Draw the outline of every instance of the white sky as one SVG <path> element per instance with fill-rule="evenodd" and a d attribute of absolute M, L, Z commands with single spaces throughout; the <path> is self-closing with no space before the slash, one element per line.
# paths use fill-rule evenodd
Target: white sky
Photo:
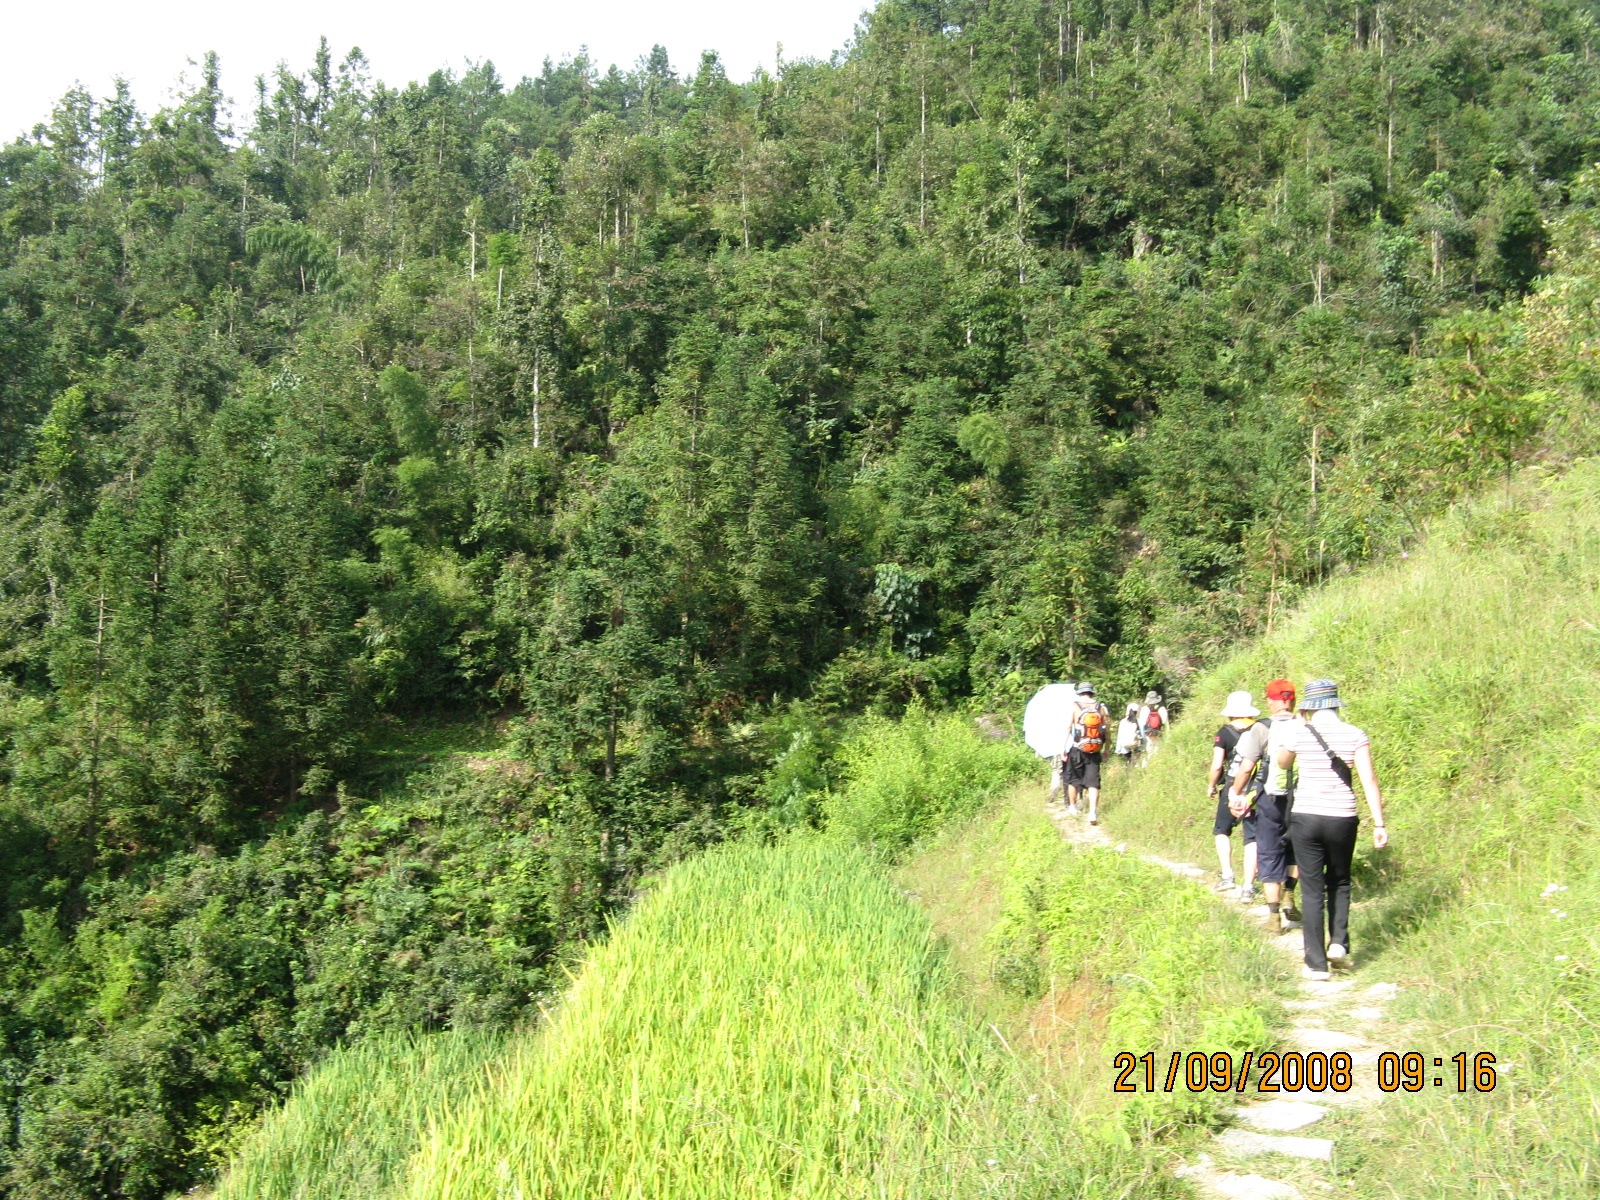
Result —
<path fill-rule="evenodd" d="M 85 0 L 61 10 L 38 0 L 9 0 L 0 11 L 6 67 L 0 74 L 0 142 L 7 142 L 47 119 L 54 102 L 77 81 L 99 99 L 110 93 L 114 75 L 127 77 L 142 113 L 165 104 L 187 63 L 214 49 L 221 55 L 223 92 L 235 103 L 236 127 L 244 126 L 254 99 L 254 79 L 284 59 L 297 71 L 308 69 L 319 35 L 327 35 L 336 64 L 353 45 L 365 51 L 374 78 L 399 86 L 446 66 L 459 72 L 466 60 L 489 59 L 508 83 L 538 72 L 546 56 L 557 60 L 586 46 L 597 64 L 629 67 L 659 41 L 680 75 L 694 68 L 703 49 L 717 49 L 734 78 L 746 79 L 759 64 L 771 68 L 780 41 L 785 59 L 824 58 L 847 43 L 868 0 L 805 0 L 801 3 L 740 3 L 736 0 L 524 0 L 281 0 L 258 7 L 225 0 Z"/>

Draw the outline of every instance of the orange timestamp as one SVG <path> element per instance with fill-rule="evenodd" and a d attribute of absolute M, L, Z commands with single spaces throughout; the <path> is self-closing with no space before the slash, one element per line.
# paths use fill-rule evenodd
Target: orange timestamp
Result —
<path fill-rule="evenodd" d="M 1126 1051 L 1116 1054 L 1112 1063 L 1117 1072 L 1113 1087 L 1114 1092 L 1171 1092 L 1180 1087 L 1192 1092 L 1213 1091 L 1257 1092 L 1348 1091 L 1356 1085 L 1355 1067 L 1350 1053 L 1246 1052 L 1236 1061 L 1230 1053 L 1175 1052 L 1161 1065 L 1153 1051 L 1138 1055 Z M 1431 1057 L 1418 1052 L 1382 1053 L 1375 1062 L 1376 1084 L 1381 1091 L 1421 1091 L 1429 1086 L 1461 1092 L 1492 1092 L 1498 1084 L 1495 1054 L 1484 1051 Z"/>

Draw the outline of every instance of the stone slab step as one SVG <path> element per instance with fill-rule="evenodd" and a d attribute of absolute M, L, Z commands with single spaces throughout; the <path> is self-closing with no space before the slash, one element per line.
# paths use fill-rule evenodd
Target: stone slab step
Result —
<path fill-rule="evenodd" d="M 1286 1132 L 1305 1127 L 1327 1115 L 1331 1110 L 1325 1106 L 1300 1100 L 1278 1100 L 1234 1108 L 1231 1113 L 1237 1121 L 1259 1130 Z"/>
<path fill-rule="evenodd" d="M 1317 1052 L 1330 1053 L 1339 1051 L 1352 1052 L 1363 1051 L 1370 1048 L 1370 1044 L 1362 1038 L 1354 1034 L 1323 1028 L 1296 1028 L 1291 1030 L 1289 1040 L 1303 1050 Z"/>
<path fill-rule="evenodd" d="M 1302 1200 L 1301 1193 L 1291 1185 L 1282 1181 L 1268 1179 L 1258 1174 L 1241 1175 L 1230 1172 L 1215 1175 L 1204 1179 L 1203 1183 L 1212 1194 L 1231 1200 Z"/>
<path fill-rule="evenodd" d="M 1301 980 L 1298 988 L 1304 995 L 1314 998 L 1336 998 L 1354 986 L 1354 980 Z"/>
<path fill-rule="evenodd" d="M 1232 1153 L 1248 1156 L 1273 1153 L 1309 1160 L 1331 1161 L 1333 1144 L 1332 1139 L 1285 1136 L 1274 1136 L 1231 1127 L 1216 1135 L 1214 1142 Z"/>

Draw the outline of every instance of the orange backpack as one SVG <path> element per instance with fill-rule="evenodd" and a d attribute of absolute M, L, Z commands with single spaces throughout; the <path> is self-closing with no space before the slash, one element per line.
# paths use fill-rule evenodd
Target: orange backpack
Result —
<path fill-rule="evenodd" d="M 1106 742 L 1106 721 L 1105 716 L 1097 705 L 1081 711 L 1075 729 L 1075 745 L 1085 753 L 1100 753 Z"/>

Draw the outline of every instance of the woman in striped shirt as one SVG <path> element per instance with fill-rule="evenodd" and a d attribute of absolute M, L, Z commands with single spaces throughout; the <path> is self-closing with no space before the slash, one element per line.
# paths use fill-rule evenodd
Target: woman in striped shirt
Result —
<path fill-rule="evenodd" d="M 1312 979 L 1328 979 L 1330 961 L 1348 961 L 1351 867 L 1358 828 L 1357 805 L 1352 777 L 1359 776 L 1374 826 L 1374 846 L 1380 849 L 1388 845 L 1380 791 L 1372 760 L 1369 740 L 1363 731 L 1341 719 L 1337 710 L 1344 705 L 1332 680 L 1320 679 L 1307 684 L 1299 706 L 1303 723 L 1293 744 L 1277 751 L 1277 762 L 1284 769 L 1300 764 L 1288 824 L 1288 833 L 1301 874 L 1305 973 Z"/>

